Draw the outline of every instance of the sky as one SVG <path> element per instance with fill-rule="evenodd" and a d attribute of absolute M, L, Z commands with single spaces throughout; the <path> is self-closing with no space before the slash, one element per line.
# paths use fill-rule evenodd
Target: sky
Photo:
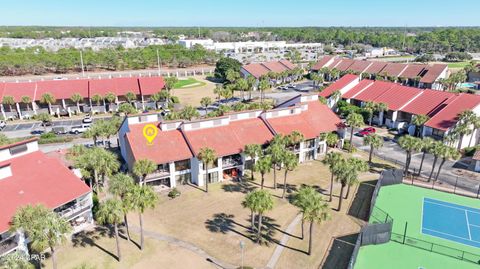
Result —
<path fill-rule="evenodd" d="M 241 26 L 263 27 L 272 26 L 433 26 L 480 26 L 480 20 L 479 16 L 480 4 L 479 0 L 317 0 L 243 0 L 237 1 L 215 0 L 133 0 L 129 1 L 117 0 L 84 0 L 80 1 L 66 0 L 0 0 L 0 6 L 3 12 L 0 17 L 0 25 L 33 25 L 56 26 Z"/>

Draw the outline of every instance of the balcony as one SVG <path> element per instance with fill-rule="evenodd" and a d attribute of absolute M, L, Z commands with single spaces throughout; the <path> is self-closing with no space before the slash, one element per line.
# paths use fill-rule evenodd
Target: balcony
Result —
<path fill-rule="evenodd" d="M 243 165 L 242 159 L 240 155 L 234 155 L 230 156 L 222 158 L 222 168 L 225 169 L 237 166 L 239 166 Z"/>
<path fill-rule="evenodd" d="M 0 241 L 0 256 L 1 256 L 10 252 L 18 247 L 17 239 L 16 236 L 12 236 L 2 241 Z"/>
<path fill-rule="evenodd" d="M 161 170 L 156 170 L 156 171 L 146 176 L 146 180 L 156 179 L 170 176 L 170 173 L 168 169 L 159 169 Z"/>
<path fill-rule="evenodd" d="M 70 207 L 67 208 L 57 212 L 60 216 L 65 218 L 68 219 L 72 218 L 91 209 L 92 205 L 89 203 L 85 203 L 87 204 L 78 204 L 74 206 Z"/>

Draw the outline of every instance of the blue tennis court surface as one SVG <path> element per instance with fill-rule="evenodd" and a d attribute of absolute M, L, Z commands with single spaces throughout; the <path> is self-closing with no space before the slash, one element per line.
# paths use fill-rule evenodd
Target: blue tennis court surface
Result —
<path fill-rule="evenodd" d="M 422 233 L 460 243 L 480 248 L 480 209 L 473 208 L 450 203 L 428 198 L 424 198 L 423 204 Z"/>

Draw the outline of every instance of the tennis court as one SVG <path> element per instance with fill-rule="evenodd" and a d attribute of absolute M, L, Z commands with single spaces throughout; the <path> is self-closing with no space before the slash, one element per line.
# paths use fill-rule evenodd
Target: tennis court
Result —
<path fill-rule="evenodd" d="M 476 247 L 480 247 L 480 210 L 478 209 L 451 203 L 429 198 L 423 198 L 423 205 L 422 233 L 428 235 Z"/>

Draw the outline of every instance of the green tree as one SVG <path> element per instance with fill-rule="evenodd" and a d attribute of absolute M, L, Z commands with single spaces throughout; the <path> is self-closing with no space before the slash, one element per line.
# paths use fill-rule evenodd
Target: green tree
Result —
<path fill-rule="evenodd" d="M 353 147 L 353 146 L 352 142 L 353 138 L 354 129 L 362 126 L 364 122 L 363 119 L 363 117 L 359 114 L 356 113 L 352 113 L 348 115 L 346 119 L 346 123 L 351 127 L 350 140 L 350 153 Z"/>
<path fill-rule="evenodd" d="M 31 247 L 35 250 L 39 252 L 43 251 L 47 248 L 49 248 L 51 253 L 53 268 L 57 268 L 56 251 L 56 247 L 66 241 L 66 236 L 72 232 L 72 228 L 67 220 L 61 217 L 42 205 L 28 205 L 17 210 L 11 221 L 11 229 L 15 231 L 23 230 L 27 235 L 31 243 Z"/>
<path fill-rule="evenodd" d="M 35 119 L 42 122 L 42 127 L 43 125 L 45 131 L 46 133 L 48 122 L 49 124 L 52 120 L 52 116 L 50 114 L 46 113 L 40 113 L 34 116 Z"/>
<path fill-rule="evenodd" d="M 355 158 L 346 159 L 340 160 L 337 168 L 336 175 L 335 179 L 341 183 L 341 188 L 340 192 L 338 208 L 337 210 L 340 212 L 343 198 L 344 187 L 348 186 L 346 198 L 348 198 L 348 195 L 350 187 L 358 182 L 358 174 L 359 172 L 368 170 L 368 165 L 363 161 L 359 159 Z"/>
<path fill-rule="evenodd" d="M 22 103 L 24 103 L 26 105 L 27 109 L 28 112 L 30 109 L 30 104 L 32 103 L 32 99 L 28 96 L 22 96 L 21 99 Z"/>
<path fill-rule="evenodd" d="M 48 104 L 48 108 L 49 114 L 52 114 L 52 110 L 51 105 L 56 102 L 55 97 L 54 98 L 53 94 L 47 92 L 42 95 L 40 99 L 40 103 L 47 104 Z"/>
<path fill-rule="evenodd" d="M 131 103 L 137 100 L 137 95 L 135 93 L 131 92 L 127 92 L 125 95 L 125 97 L 128 103 L 133 104 Z"/>
<path fill-rule="evenodd" d="M 399 146 L 403 149 L 405 150 L 406 154 L 405 168 L 404 173 L 408 173 L 410 165 L 412 154 L 413 152 L 418 151 L 420 147 L 421 149 L 421 144 L 419 143 L 420 139 L 413 137 L 409 135 L 406 135 L 401 137 L 398 141 Z"/>
<path fill-rule="evenodd" d="M 180 113 L 180 117 L 186 120 L 190 121 L 195 118 L 198 118 L 200 115 L 197 109 L 194 107 L 190 105 L 188 105 L 184 107 Z"/>
<path fill-rule="evenodd" d="M 240 72 L 240 69 L 242 65 L 238 60 L 231 58 L 226 57 L 219 59 L 216 63 L 216 67 L 214 72 L 215 78 L 225 81 L 226 80 L 226 76 L 227 70 L 233 70 L 236 72 Z"/>
<path fill-rule="evenodd" d="M 157 195 L 151 186 L 147 186 L 145 185 L 141 186 L 135 185 L 131 190 L 131 191 L 127 193 L 126 198 L 127 202 L 131 205 L 133 209 L 139 213 L 139 219 L 141 236 L 140 245 L 140 249 L 143 250 L 144 244 L 143 214 L 147 208 L 154 209 L 158 201 L 158 197 Z"/>
<path fill-rule="evenodd" d="M 121 103 L 118 108 L 118 112 L 126 114 L 126 115 L 133 114 L 137 113 L 137 111 L 131 103 L 125 102 L 126 103 Z"/>
<path fill-rule="evenodd" d="M 434 160 L 433 162 L 431 171 L 429 175 L 428 181 L 429 183 L 433 175 L 439 157 L 444 155 L 446 153 L 443 153 L 447 150 L 447 146 L 442 143 L 443 142 L 437 141 L 431 146 L 431 147 L 428 152 L 434 156 Z"/>
<path fill-rule="evenodd" d="M 249 84 L 247 80 L 243 78 L 238 78 L 236 81 L 235 85 L 235 89 L 242 92 L 242 98 L 244 101 L 245 97 L 245 90 L 246 92 L 249 88 Z"/>
<path fill-rule="evenodd" d="M 170 95 L 172 90 L 178 82 L 178 78 L 176 77 L 169 77 L 165 79 L 165 88 L 167 91 L 168 95 Z M 168 106 L 168 103 L 167 104 Z"/>
<path fill-rule="evenodd" d="M 235 69 L 228 69 L 225 74 L 225 77 L 227 81 L 231 84 L 233 84 L 237 81 L 236 80 L 240 78 L 240 74 L 239 72 L 234 70 Z"/>
<path fill-rule="evenodd" d="M 14 106 L 16 102 L 15 101 L 13 97 L 13 96 L 12 96 L 7 95 L 3 96 L 2 100 L 2 104 L 4 105 L 8 105 L 9 107 L 9 111 L 12 112 L 13 112 L 13 104 Z"/>
<path fill-rule="evenodd" d="M 99 208 L 96 215 L 96 219 L 98 223 L 103 225 L 105 224 L 114 226 L 114 230 L 116 242 L 117 254 L 118 261 L 121 261 L 121 253 L 119 241 L 118 225 L 122 220 L 123 214 L 123 210 L 124 206 L 123 206 L 121 201 L 115 198 L 111 198 L 100 204 Z"/>
<path fill-rule="evenodd" d="M 288 151 L 285 151 L 284 153 L 282 162 L 284 166 L 284 181 L 283 186 L 282 199 L 286 198 L 285 197 L 287 186 L 287 173 L 290 171 L 294 171 L 295 169 L 298 165 L 298 160 L 297 156 L 293 153 Z"/>
<path fill-rule="evenodd" d="M 258 89 L 260 92 L 260 101 L 263 102 L 264 96 L 264 91 L 270 88 L 270 82 L 266 79 L 261 79 L 258 85 Z"/>
<path fill-rule="evenodd" d="M 272 141 L 271 142 L 267 149 L 267 153 L 271 158 L 271 162 L 274 174 L 273 173 L 273 177 L 274 183 L 273 181 L 274 189 L 278 188 L 277 187 L 276 174 L 276 171 L 281 169 L 282 164 L 285 153 L 285 143 L 284 138 L 280 135 L 276 135 Z"/>
<path fill-rule="evenodd" d="M 422 156 L 420 164 L 418 173 L 416 174 L 420 176 L 422 171 L 424 160 L 426 155 L 430 150 L 436 141 L 429 137 L 424 137 L 423 139 L 419 141 L 419 150 L 422 151 Z"/>
<path fill-rule="evenodd" d="M 94 183 L 90 182 L 90 186 L 95 189 L 97 194 L 99 193 L 99 183 L 101 175 L 104 178 L 111 175 L 121 167 L 116 156 L 112 153 L 101 148 L 93 147 L 93 148 L 86 150 L 84 154 L 79 155 L 78 157 L 74 158 L 74 167 L 89 171 L 92 176 L 93 174 Z"/>
<path fill-rule="evenodd" d="M 256 162 L 254 166 L 254 171 L 256 171 L 260 173 L 261 177 L 261 188 L 262 190 L 264 186 L 264 182 L 265 178 L 264 177 L 266 173 L 270 172 L 272 164 L 271 156 L 267 155 L 260 157 Z"/>
<path fill-rule="evenodd" d="M 254 197 L 252 199 L 254 203 L 255 203 L 253 207 L 255 211 L 258 215 L 257 238 L 257 243 L 260 242 L 261 236 L 261 232 L 263 215 L 267 212 L 273 209 L 274 205 L 274 203 L 273 196 L 268 192 L 264 190 L 254 190 L 251 195 Z"/>
<path fill-rule="evenodd" d="M 426 115 L 421 115 L 415 115 L 412 121 L 412 124 L 414 124 L 416 128 L 415 129 L 415 136 L 417 136 L 417 137 L 421 135 L 421 133 L 423 126 L 430 118 Z"/>
<path fill-rule="evenodd" d="M 159 101 L 163 99 L 162 92 L 167 92 L 165 91 L 159 91 L 161 92 L 154 93 L 154 94 L 150 96 L 150 100 L 154 102 L 155 104 L 155 109 L 157 110 L 159 109 L 158 104 Z"/>
<path fill-rule="evenodd" d="M 83 97 L 78 93 L 73 93 L 71 97 L 70 98 L 71 101 L 75 103 L 77 107 L 77 111 L 80 112 L 80 102 L 83 101 Z"/>
<path fill-rule="evenodd" d="M 253 99 L 252 98 L 252 92 L 256 86 L 257 82 L 257 79 L 254 77 L 250 75 L 246 77 L 246 80 L 248 85 L 248 89 L 247 89 L 249 93 L 249 100 Z"/>
<path fill-rule="evenodd" d="M 105 100 L 110 104 L 114 103 L 117 97 L 114 93 L 110 92 L 109 92 L 104 96 L 104 100 Z"/>
<path fill-rule="evenodd" d="M 338 170 L 339 166 L 342 162 L 343 158 L 341 154 L 337 152 L 330 152 L 325 155 L 325 157 L 322 162 L 328 166 L 331 176 L 330 183 L 329 202 L 333 201 L 332 200 L 333 192 L 334 177 L 336 174 Z"/>
<path fill-rule="evenodd" d="M 365 106 L 362 108 L 368 113 L 369 119 L 369 123 L 370 127 L 372 125 L 372 121 L 373 115 L 376 110 L 376 103 L 369 101 L 370 102 L 366 102 Z"/>
<path fill-rule="evenodd" d="M 326 149 L 325 153 L 328 154 L 328 151 L 329 147 L 333 147 L 337 145 L 339 139 L 337 134 L 330 132 L 328 133 L 321 133 L 319 137 L 320 141 L 325 141 Z"/>
<path fill-rule="evenodd" d="M 445 146 L 444 150 L 440 151 L 440 156 L 442 159 L 439 165 L 435 179 L 435 181 L 437 181 L 439 177 L 441 170 L 446 160 L 456 160 L 460 159 L 461 155 L 460 152 L 456 149 L 452 147 L 449 147 Z"/>
<path fill-rule="evenodd" d="M 17 252 L 12 252 L 8 254 L 1 257 L 0 258 L 0 268 L 5 269 L 35 269 L 35 267 L 33 264 L 29 262 L 29 257 L 28 255 L 20 251 L 15 251 Z"/>
<path fill-rule="evenodd" d="M 157 165 L 152 161 L 148 159 L 141 159 L 137 161 L 135 161 L 133 168 L 133 174 L 139 178 L 139 184 L 142 185 L 146 184 L 146 177 L 157 170 Z"/>
<path fill-rule="evenodd" d="M 255 213 L 257 212 L 257 208 L 258 204 L 256 200 L 258 197 L 259 196 L 254 193 L 256 192 L 249 192 L 245 197 L 243 201 L 242 200 L 242 205 L 245 209 L 246 208 L 250 209 L 251 215 L 250 214 L 251 222 L 251 232 L 253 233 L 255 230 Z"/>
<path fill-rule="evenodd" d="M 100 94 L 96 94 L 91 97 L 91 101 L 95 103 L 97 105 L 95 106 L 100 106 L 100 102 L 103 100 L 102 96 L 98 95 Z"/>
<path fill-rule="evenodd" d="M 205 186 L 206 188 L 205 190 L 208 194 L 208 190 L 209 176 L 208 169 L 210 164 L 214 164 L 212 163 L 217 160 L 217 158 L 215 150 L 207 147 L 203 147 L 205 148 L 201 148 L 198 154 L 197 159 L 200 161 L 204 164 L 204 168 L 206 172 L 205 175 Z"/>
<path fill-rule="evenodd" d="M 290 134 L 285 137 L 285 142 L 287 146 L 289 146 L 293 147 L 294 150 L 297 150 L 297 145 L 299 150 L 300 144 L 300 143 L 304 141 L 305 139 L 303 134 L 298 131 L 292 131 Z"/>
<path fill-rule="evenodd" d="M 261 145 L 255 144 L 246 144 L 244 148 L 244 154 L 251 158 L 251 180 L 254 180 L 254 174 L 255 160 L 256 158 L 261 156 L 262 154 L 262 149 Z"/>
<path fill-rule="evenodd" d="M 122 201 L 123 211 L 123 215 L 126 231 L 128 241 L 131 241 L 129 230 L 128 220 L 127 216 L 128 212 L 132 210 L 132 206 L 129 202 L 125 200 L 128 193 L 131 192 L 134 187 L 134 180 L 130 176 L 125 174 L 119 173 L 112 177 L 109 181 L 109 192 L 114 195 L 118 197 Z"/>
<path fill-rule="evenodd" d="M 296 196 L 295 195 L 294 205 L 299 207 L 300 211 L 302 214 L 302 240 L 303 238 L 303 227 L 304 221 L 308 221 L 310 223 L 309 234 L 309 240 L 308 255 L 311 255 L 312 248 L 313 236 L 314 223 L 320 223 L 329 219 L 328 209 L 328 205 L 324 202 L 320 194 L 313 188 L 309 186 L 301 187 Z"/>
<path fill-rule="evenodd" d="M 366 146 L 370 146 L 369 157 L 368 163 L 369 162 L 371 165 L 372 161 L 372 157 L 374 150 L 379 148 L 383 146 L 383 138 L 380 136 L 376 134 L 370 134 L 366 136 L 364 136 L 363 140 L 363 144 Z"/>
<path fill-rule="evenodd" d="M 208 106 L 210 106 L 213 102 L 211 98 L 209 97 L 203 97 L 200 102 L 200 103 L 205 110 L 205 116 L 208 112 Z"/>

